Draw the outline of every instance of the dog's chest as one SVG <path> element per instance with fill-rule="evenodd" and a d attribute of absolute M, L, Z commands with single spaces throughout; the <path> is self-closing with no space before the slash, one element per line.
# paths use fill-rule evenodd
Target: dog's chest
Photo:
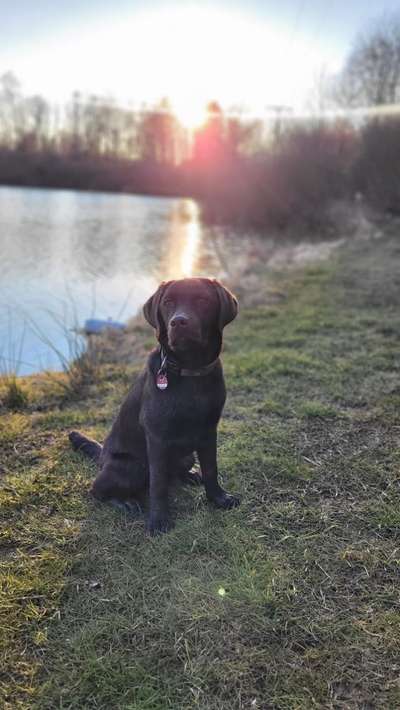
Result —
<path fill-rule="evenodd" d="M 145 420 L 147 426 L 160 437 L 168 441 L 192 441 L 200 439 L 203 432 L 217 425 L 225 400 L 225 388 L 222 380 L 209 382 L 209 378 L 182 378 L 177 379 L 172 377 L 165 390 L 153 390 L 150 401 L 146 407 Z"/>

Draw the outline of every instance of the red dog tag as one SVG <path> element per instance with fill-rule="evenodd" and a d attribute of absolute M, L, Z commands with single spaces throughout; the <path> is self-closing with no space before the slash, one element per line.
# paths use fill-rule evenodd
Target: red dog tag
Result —
<path fill-rule="evenodd" d="M 161 390 L 165 390 L 168 386 L 168 381 L 167 374 L 165 373 L 159 373 L 161 372 L 157 373 L 156 383 L 157 387 Z"/>

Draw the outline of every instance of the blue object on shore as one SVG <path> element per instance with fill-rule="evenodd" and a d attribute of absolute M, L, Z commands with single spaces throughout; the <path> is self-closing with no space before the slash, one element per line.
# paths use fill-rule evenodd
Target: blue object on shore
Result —
<path fill-rule="evenodd" d="M 84 326 L 84 333 L 87 335 L 100 334 L 108 330 L 114 330 L 121 331 L 126 329 L 126 324 L 114 321 L 111 318 L 107 320 L 93 319 L 86 319 Z"/>

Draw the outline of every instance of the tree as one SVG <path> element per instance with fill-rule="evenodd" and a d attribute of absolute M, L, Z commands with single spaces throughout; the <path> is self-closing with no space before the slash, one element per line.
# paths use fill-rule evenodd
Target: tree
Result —
<path fill-rule="evenodd" d="M 181 132 L 177 120 L 172 113 L 168 99 L 163 99 L 153 110 L 143 112 L 137 128 L 138 134 L 138 144 L 140 157 L 144 160 L 155 163 L 168 164 L 176 164 L 181 151 L 179 145 L 181 136 Z"/>
<path fill-rule="evenodd" d="M 358 38 L 339 79 L 338 86 L 336 91 L 338 102 L 346 106 L 356 107 L 361 106 L 369 107 L 395 103 L 400 100 L 400 14 L 382 18 L 370 32 Z"/>
<path fill-rule="evenodd" d="M 225 134 L 225 140 L 228 151 L 232 156 L 237 158 L 243 155 L 249 155 L 261 149 L 262 145 L 262 138 L 263 126 L 262 121 L 247 118 L 243 112 L 237 110 L 235 116 L 229 116 L 226 121 Z"/>
<path fill-rule="evenodd" d="M 2 144 L 8 147 L 14 147 L 15 143 L 20 139 L 24 130 L 24 120 L 23 101 L 20 90 L 20 84 L 18 80 L 12 72 L 7 72 L 0 77 L 0 132 Z"/>
<path fill-rule="evenodd" d="M 194 161 L 201 165 L 208 167 L 219 164 L 225 156 L 225 124 L 223 113 L 221 107 L 216 101 L 211 101 L 207 107 L 207 119 L 204 125 L 196 132 L 194 140 L 193 155 Z"/>
<path fill-rule="evenodd" d="M 26 130 L 24 136 L 21 137 L 20 142 L 27 141 L 34 151 L 39 151 L 44 148 L 49 137 L 49 130 L 50 108 L 45 99 L 39 95 L 34 95 L 24 100 L 25 112 Z"/>

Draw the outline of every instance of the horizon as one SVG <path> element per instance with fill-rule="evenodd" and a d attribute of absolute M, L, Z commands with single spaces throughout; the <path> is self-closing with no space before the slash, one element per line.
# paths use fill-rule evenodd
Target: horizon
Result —
<path fill-rule="evenodd" d="M 201 123 L 208 101 L 217 100 L 224 110 L 241 109 L 255 115 L 264 115 L 271 105 L 287 106 L 297 111 L 304 111 L 321 72 L 332 75 L 340 70 L 355 38 L 377 16 L 395 11 L 397 3 L 391 0 L 369 3 L 367 15 L 359 0 L 349 8 L 342 0 L 327 10 L 322 0 L 283 1 L 277 10 L 271 3 L 254 1 L 245 6 L 243 2 L 227 3 L 223 0 L 215 3 L 154 3 L 151 10 L 146 10 L 143 2 L 118 1 L 116 9 L 111 13 L 102 0 L 94 0 L 82 9 L 75 0 L 69 3 L 60 2 L 55 9 L 47 0 L 40 1 L 34 11 L 29 2 L 19 0 L 6 15 L 6 36 L 0 56 L 0 76 L 10 70 L 20 82 L 25 94 L 42 94 L 52 104 L 65 104 L 74 92 L 111 97 L 120 103 L 139 107 L 153 105 L 167 96 L 175 114 L 189 128 Z"/>

